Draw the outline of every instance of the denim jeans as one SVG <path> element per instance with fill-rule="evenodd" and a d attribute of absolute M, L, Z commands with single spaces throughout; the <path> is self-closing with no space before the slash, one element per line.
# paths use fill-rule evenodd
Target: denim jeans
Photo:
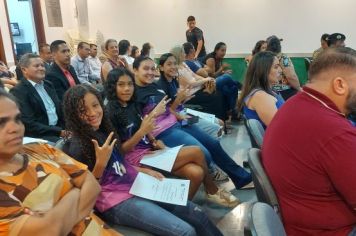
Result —
<path fill-rule="evenodd" d="M 226 73 L 216 78 L 216 84 L 217 90 L 219 90 L 224 96 L 228 103 L 228 107 L 230 111 L 231 110 L 235 109 L 236 105 L 236 102 L 238 94 L 238 89 L 242 87 L 241 86 L 238 82 L 233 80 L 231 75 Z"/>
<path fill-rule="evenodd" d="M 216 123 L 212 123 L 209 121 L 200 118 L 198 122 L 195 124 L 206 133 L 211 136 L 215 138 L 218 138 L 217 133 L 218 135 L 218 131 L 222 128 L 221 127 L 220 125 Z"/>
<path fill-rule="evenodd" d="M 205 146 L 201 144 L 198 140 L 181 129 L 181 125 L 178 123 L 173 126 L 158 135 L 156 138 L 163 141 L 164 144 L 169 147 L 173 147 L 178 146 L 183 144 L 186 145 L 199 146 L 202 151 L 203 151 L 205 158 L 206 161 L 209 168 L 213 165 L 212 157 L 211 157 L 210 153 Z"/>
<path fill-rule="evenodd" d="M 212 223 L 200 207 L 189 201 L 188 202 L 187 206 L 181 206 L 163 203 L 155 202 L 138 197 L 132 197 L 102 213 L 103 218 L 111 223 L 124 225 L 135 228 L 157 235 L 168 235 L 179 236 L 183 235 L 190 236 L 200 235 L 209 236 L 218 236 L 222 235 L 218 228 Z"/>
<path fill-rule="evenodd" d="M 227 174 L 231 179 L 237 189 L 238 189 L 244 186 L 248 183 L 252 181 L 251 175 L 243 168 L 235 163 L 222 148 L 218 140 L 208 135 L 197 126 L 196 124 L 184 126 L 180 126 L 179 124 L 171 128 L 158 135 L 157 138 L 162 140 L 166 145 L 170 147 L 177 146 L 182 144 L 191 145 L 195 145 L 200 146 L 210 167 L 211 160 Z"/>

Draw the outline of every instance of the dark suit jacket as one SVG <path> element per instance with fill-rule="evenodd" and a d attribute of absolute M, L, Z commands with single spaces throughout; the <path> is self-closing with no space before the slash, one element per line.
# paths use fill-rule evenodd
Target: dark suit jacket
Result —
<path fill-rule="evenodd" d="M 16 97 L 19 104 L 22 117 L 22 121 L 25 126 L 25 135 L 31 137 L 39 138 L 43 138 L 52 141 L 56 141 L 48 137 L 59 137 L 61 132 L 64 128 L 63 115 L 61 105 L 54 88 L 52 84 L 45 80 L 44 83 L 44 87 L 48 94 L 51 98 L 55 105 L 58 117 L 58 121 L 56 126 L 49 126 L 48 118 L 45 106 L 40 96 L 36 90 L 30 82 L 26 79 L 22 78 L 20 83 L 9 91 Z"/>
<path fill-rule="evenodd" d="M 59 66 L 54 62 L 51 67 L 47 75 L 46 76 L 46 80 L 50 81 L 53 85 L 56 91 L 58 97 L 61 102 L 63 101 L 63 97 L 65 92 L 70 88 L 70 85 L 65 75 Z M 76 84 L 80 84 L 75 71 L 73 67 L 70 65 L 68 70 L 72 76 Z"/>

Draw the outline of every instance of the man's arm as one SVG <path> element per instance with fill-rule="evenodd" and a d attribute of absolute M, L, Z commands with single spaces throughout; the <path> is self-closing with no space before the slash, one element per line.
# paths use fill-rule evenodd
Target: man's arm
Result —
<path fill-rule="evenodd" d="M 199 55 L 201 50 L 202 50 L 203 44 L 204 44 L 203 39 L 203 34 L 202 30 L 201 30 L 197 28 L 196 27 L 195 36 L 196 38 L 198 43 L 197 46 L 195 56 L 195 58 L 198 58 Z"/>
<path fill-rule="evenodd" d="M 199 40 L 198 41 L 197 47 L 195 55 L 195 59 L 198 58 L 198 57 L 203 45 L 203 40 L 201 39 Z"/>

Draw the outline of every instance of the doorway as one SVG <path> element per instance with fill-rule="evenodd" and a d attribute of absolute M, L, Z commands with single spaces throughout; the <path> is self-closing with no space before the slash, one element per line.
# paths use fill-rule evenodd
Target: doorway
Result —
<path fill-rule="evenodd" d="M 34 53 L 38 54 L 38 47 L 39 43 L 45 42 L 45 38 L 43 22 L 41 8 L 39 0 L 6 0 L 5 3 L 6 3 L 8 16 L 10 33 L 11 33 L 12 43 L 15 59 L 14 57 L 16 63 L 24 53 Z"/>

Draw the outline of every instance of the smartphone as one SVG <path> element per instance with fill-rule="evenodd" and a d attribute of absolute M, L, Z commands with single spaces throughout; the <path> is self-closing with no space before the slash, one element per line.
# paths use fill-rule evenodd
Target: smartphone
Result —
<path fill-rule="evenodd" d="M 289 65 L 289 58 L 284 56 L 282 58 L 282 63 L 284 67 L 288 67 Z"/>

